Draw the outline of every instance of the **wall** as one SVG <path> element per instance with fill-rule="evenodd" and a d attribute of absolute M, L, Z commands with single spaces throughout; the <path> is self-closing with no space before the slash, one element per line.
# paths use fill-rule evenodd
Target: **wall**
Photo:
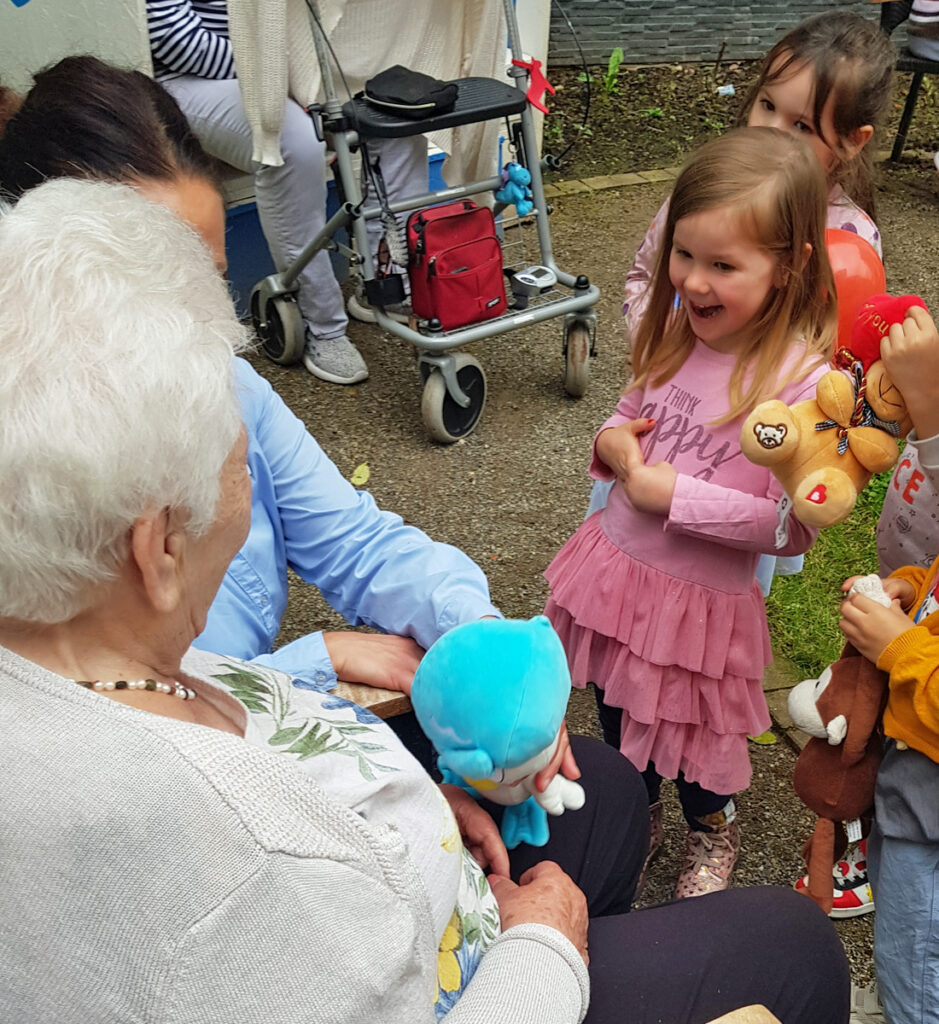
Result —
<path fill-rule="evenodd" d="M 781 34 L 805 18 L 835 6 L 874 19 L 879 17 L 878 7 L 867 0 L 854 0 L 835 4 L 827 0 L 693 0 L 559 0 L 573 26 L 588 63 L 605 64 L 614 47 L 621 46 L 628 64 L 715 61 L 725 41 L 724 59 L 759 58 Z M 569 28 L 555 2 L 552 6 L 549 53 L 551 65 L 579 65 L 581 60 Z"/>
<path fill-rule="evenodd" d="M 0 82 L 18 91 L 28 91 L 33 72 L 69 54 L 90 53 L 124 66 L 150 71 L 150 63 L 145 16 L 145 0 L 0 0 Z"/>

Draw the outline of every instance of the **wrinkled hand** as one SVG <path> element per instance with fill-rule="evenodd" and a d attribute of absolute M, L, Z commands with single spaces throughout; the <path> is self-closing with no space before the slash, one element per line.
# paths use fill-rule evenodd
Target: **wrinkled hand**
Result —
<path fill-rule="evenodd" d="M 596 442 L 597 455 L 615 474 L 631 503 L 637 510 L 652 514 L 667 515 L 670 509 L 677 473 L 670 463 L 662 462 L 649 466 L 645 463 L 637 437 L 654 427 L 655 421 L 651 419 L 637 419 L 616 427 L 607 428 L 598 435 Z"/>
<path fill-rule="evenodd" d="M 469 793 L 457 786 L 442 783 L 440 787 L 452 810 L 465 846 L 481 868 L 490 870 L 498 875 L 508 876 L 510 869 L 508 854 L 498 828 L 491 816 L 477 802 Z"/>
<path fill-rule="evenodd" d="M 582 776 L 571 749 L 566 723 L 562 722 L 559 732 L 557 746 L 550 762 L 534 776 L 534 787 L 538 793 L 544 793 L 559 771 L 568 779 L 577 780 Z"/>
<path fill-rule="evenodd" d="M 884 591 L 891 600 L 897 602 L 901 610 L 909 610 L 915 598 L 915 589 L 909 581 L 900 578 L 888 577 L 881 580 Z M 846 594 L 860 577 L 856 575 L 846 579 L 840 589 Z"/>
<path fill-rule="evenodd" d="M 337 632 L 323 632 L 324 641 L 338 679 L 346 682 L 361 683 L 397 691 L 410 695 L 414 675 L 424 653 L 423 649 L 411 638 L 392 635 L 362 633 L 351 631 Z"/>
<path fill-rule="evenodd" d="M 839 625 L 846 638 L 862 655 L 875 664 L 886 647 L 897 637 L 913 627 L 912 621 L 895 603 L 886 608 L 864 595 L 856 594 L 842 601 Z"/>
<path fill-rule="evenodd" d="M 588 916 L 586 898 L 570 877 L 555 862 L 543 861 L 526 871 L 517 886 L 508 877 L 489 875 L 489 883 L 499 905 L 502 930 L 506 931 L 514 925 L 529 923 L 543 924 L 558 930 L 571 941 L 585 962 L 589 964 L 587 945 Z"/>
<path fill-rule="evenodd" d="M 919 438 L 931 437 L 939 432 L 939 332 L 930 314 L 918 305 L 909 309 L 903 323 L 891 325 L 887 336 L 882 339 L 881 355 L 892 382 L 902 395 Z"/>

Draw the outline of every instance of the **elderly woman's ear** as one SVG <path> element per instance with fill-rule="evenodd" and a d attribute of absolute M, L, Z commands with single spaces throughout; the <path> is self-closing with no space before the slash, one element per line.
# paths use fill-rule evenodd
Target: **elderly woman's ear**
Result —
<path fill-rule="evenodd" d="M 130 551 L 144 594 L 155 611 L 164 614 L 171 614 L 179 608 L 185 597 L 185 580 L 183 570 L 188 538 L 183 517 L 175 510 L 164 508 L 137 518 L 132 527 Z"/>

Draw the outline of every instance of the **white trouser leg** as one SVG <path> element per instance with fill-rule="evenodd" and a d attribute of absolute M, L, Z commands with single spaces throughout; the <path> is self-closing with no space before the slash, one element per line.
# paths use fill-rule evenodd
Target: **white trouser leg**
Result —
<path fill-rule="evenodd" d="M 254 175 L 259 219 L 276 267 L 282 271 L 324 225 L 326 208 L 325 145 L 316 138 L 311 121 L 297 103 L 287 99 L 280 144 L 284 163 L 281 167 L 265 167 L 251 161 L 252 139 L 236 79 L 210 80 L 194 76 L 183 76 L 163 83 L 177 100 L 206 149 L 220 159 Z M 299 277 L 299 306 L 312 336 L 319 339 L 331 339 L 345 335 L 347 321 L 341 294 L 327 251 L 320 251 Z"/>

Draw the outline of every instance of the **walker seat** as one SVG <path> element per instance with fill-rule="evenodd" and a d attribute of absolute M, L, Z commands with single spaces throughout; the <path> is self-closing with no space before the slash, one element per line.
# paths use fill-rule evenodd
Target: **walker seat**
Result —
<path fill-rule="evenodd" d="M 511 85 L 486 78 L 470 77 L 453 81 L 458 87 L 457 99 L 453 109 L 445 113 L 418 120 L 398 116 L 378 109 L 359 95 L 343 105 L 343 113 L 361 136 L 381 138 L 405 137 L 511 115 L 521 114 L 526 105 L 526 95 Z"/>

